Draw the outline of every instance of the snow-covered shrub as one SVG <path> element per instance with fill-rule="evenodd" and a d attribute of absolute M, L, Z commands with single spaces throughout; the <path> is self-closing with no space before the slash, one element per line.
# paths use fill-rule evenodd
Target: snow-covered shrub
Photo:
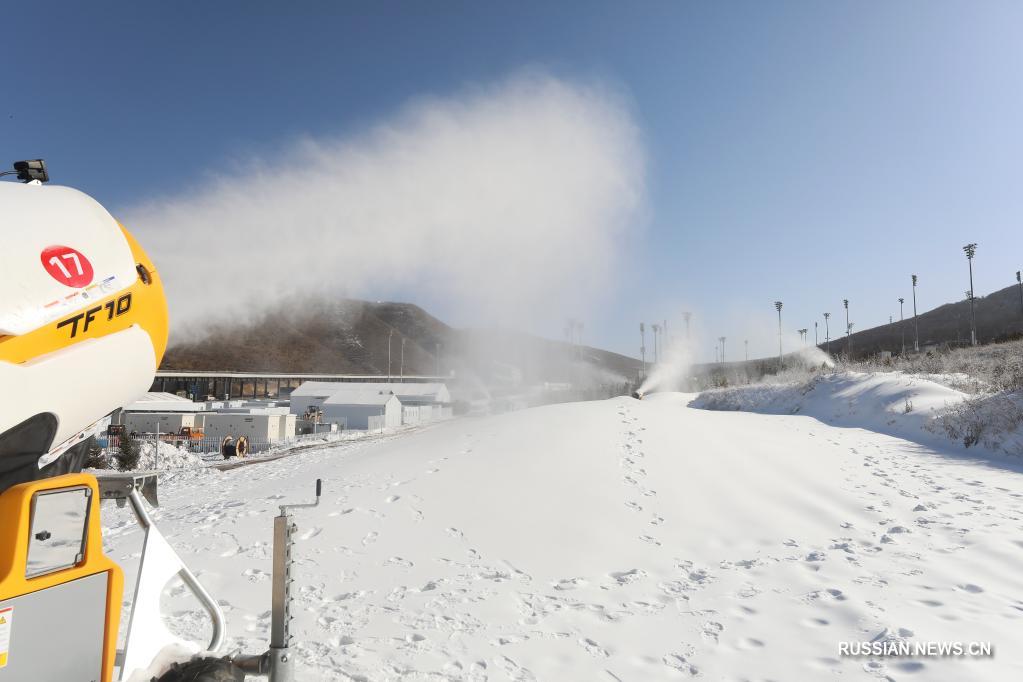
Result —
<path fill-rule="evenodd" d="M 1023 434 L 1015 433 L 1023 423 L 1023 400 L 1020 396 L 1009 393 L 1000 393 L 987 396 L 974 396 L 950 406 L 938 415 L 932 424 L 932 429 L 943 433 L 952 440 L 960 442 L 967 448 L 977 445 L 981 445 L 989 449 L 1015 455 L 1023 455 Z"/>

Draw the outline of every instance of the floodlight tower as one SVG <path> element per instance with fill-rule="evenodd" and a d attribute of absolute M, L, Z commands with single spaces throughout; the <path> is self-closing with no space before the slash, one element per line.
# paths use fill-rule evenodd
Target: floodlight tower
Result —
<path fill-rule="evenodd" d="M 782 328 L 781 313 L 783 306 L 783 301 L 775 301 L 774 305 L 778 313 L 779 327 L 779 360 L 781 361 L 783 355 L 782 338 Z"/>
<path fill-rule="evenodd" d="M 843 303 L 845 310 L 846 321 L 847 331 L 847 355 L 851 357 L 851 326 L 849 322 L 849 312 L 848 314 L 849 303 L 848 299 L 843 299 Z"/>
<path fill-rule="evenodd" d="M 917 315 L 916 299 L 916 295 L 915 295 L 918 279 L 917 275 L 913 273 L 912 278 L 913 304 L 913 311 L 915 332 L 914 339 L 914 351 L 919 353 L 919 331 Z"/>
<path fill-rule="evenodd" d="M 686 340 L 688 344 L 690 337 L 690 321 L 692 313 L 687 311 L 682 313 L 685 322 L 686 328 Z"/>
<path fill-rule="evenodd" d="M 646 365 L 645 354 L 646 350 L 645 345 L 645 324 L 641 322 L 639 326 L 641 337 L 641 345 L 640 349 L 641 353 L 641 361 L 643 373 L 645 376 L 646 372 Z"/>
<path fill-rule="evenodd" d="M 830 356 L 830 343 L 829 324 L 830 312 L 824 312 L 823 315 L 825 321 L 826 329 L 826 351 Z"/>
<path fill-rule="evenodd" d="M 808 330 L 807 328 L 803 328 L 803 329 L 796 330 L 799 332 L 801 340 L 803 343 L 804 347 L 806 346 L 806 342 Z"/>
<path fill-rule="evenodd" d="M 745 359 L 747 363 L 749 361 L 748 348 L 748 339 L 746 339 L 745 341 L 744 339 L 745 353 Z"/>
<path fill-rule="evenodd" d="M 404 356 L 406 339 L 403 335 L 401 339 L 400 360 L 400 382 L 403 382 Z"/>
<path fill-rule="evenodd" d="M 905 341 L 903 307 L 904 302 L 904 298 L 900 297 L 898 300 L 900 304 L 900 322 L 901 344 L 902 349 L 901 352 L 902 356 L 905 356 Z"/>
<path fill-rule="evenodd" d="M 393 334 L 393 328 L 389 330 L 388 339 L 388 361 L 387 365 L 388 369 L 388 383 L 390 383 L 392 378 L 391 367 L 391 342 Z"/>
<path fill-rule="evenodd" d="M 977 243 L 969 243 L 962 248 L 966 255 L 969 263 L 970 283 L 970 296 L 971 328 L 971 345 L 977 346 L 976 326 L 974 300 L 974 288 L 972 276 L 972 261 L 975 255 Z"/>
<path fill-rule="evenodd" d="M 718 339 L 720 343 L 721 352 L 721 356 L 720 361 L 723 364 L 725 360 L 724 351 L 724 346 L 726 339 L 725 335 Z"/>
<path fill-rule="evenodd" d="M 658 339 L 659 329 L 659 325 L 655 323 L 652 323 L 651 326 L 653 334 L 654 346 L 654 365 L 656 366 L 659 361 L 659 346 Z"/>
<path fill-rule="evenodd" d="M 815 321 L 815 328 L 814 326 L 815 332 L 815 347 L 819 346 L 818 333 L 818 323 L 819 322 Z"/>
<path fill-rule="evenodd" d="M 1023 279 L 1020 279 L 1020 272 L 1018 269 L 1016 272 L 1016 282 L 1020 288 L 1020 308 L 1023 309 Z"/>

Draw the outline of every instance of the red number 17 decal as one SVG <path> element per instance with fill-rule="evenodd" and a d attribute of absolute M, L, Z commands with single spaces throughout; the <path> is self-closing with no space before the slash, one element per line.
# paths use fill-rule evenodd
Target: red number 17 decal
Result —
<path fill-rule="evenodd" d="M 86 286 L 92 281 L 94 273 L 92 265 L 84 255 L 75 249 L 67 246 L 59 245 L 52 245 L 45 248 L 40 255 L 41 263 L 51 277 L 62 284 L 72 287 L 79 288 Z"/>

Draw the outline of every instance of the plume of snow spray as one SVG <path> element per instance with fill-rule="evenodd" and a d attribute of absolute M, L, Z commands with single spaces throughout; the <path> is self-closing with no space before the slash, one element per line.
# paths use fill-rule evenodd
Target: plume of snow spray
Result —
<path fill-rule="evenodd" d="M 178 338 L 189 325 L 200 334 L 211 320 L 230 318 L 245 308 L 248 316 L 281 303 L 321 295 L 414 301 L 458 325 L 519 327 L 537 333 L 550 332 L 568 312 L 594 309 L 625 249 L 626 238 L 641 222 L 645 191 L 645 160 L 639 131 L 623 98 L 599 84 L 574 82 L 531 71 L 490 86 L 417 101 L 375 127 L 355 135 L 302 140 L 286 152 L 252 162 L 181 195 L 129 208 L 122 213 L 160 265 Z"/>
<path fill-rule="evenodd" d="M 640 396 L 656 391 L 669 391 L 680 390 L 684 381 L 687 377 L 693 364 L 694 350 L 685 340 L 677 340 L 667 345 L 659 362 L 651 368 L 651 371 L 637 391 Z"/>

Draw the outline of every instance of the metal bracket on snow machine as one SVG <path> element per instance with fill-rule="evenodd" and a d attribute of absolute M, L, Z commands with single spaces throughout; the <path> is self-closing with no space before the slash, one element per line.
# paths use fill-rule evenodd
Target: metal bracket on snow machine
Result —
<path fill-rule="evenodd" d="M 100 495 L 101 500 L 114 499 L 119 507 L 124 507 L 130 495 L 133 490 L 140 492 L 143 498 L 154 508 L 159 506 L 157 493 L 158 483 L 158 471 L 144 471 L 133 473 L 99 473 L 95 475 L 99 485 Z"/>

